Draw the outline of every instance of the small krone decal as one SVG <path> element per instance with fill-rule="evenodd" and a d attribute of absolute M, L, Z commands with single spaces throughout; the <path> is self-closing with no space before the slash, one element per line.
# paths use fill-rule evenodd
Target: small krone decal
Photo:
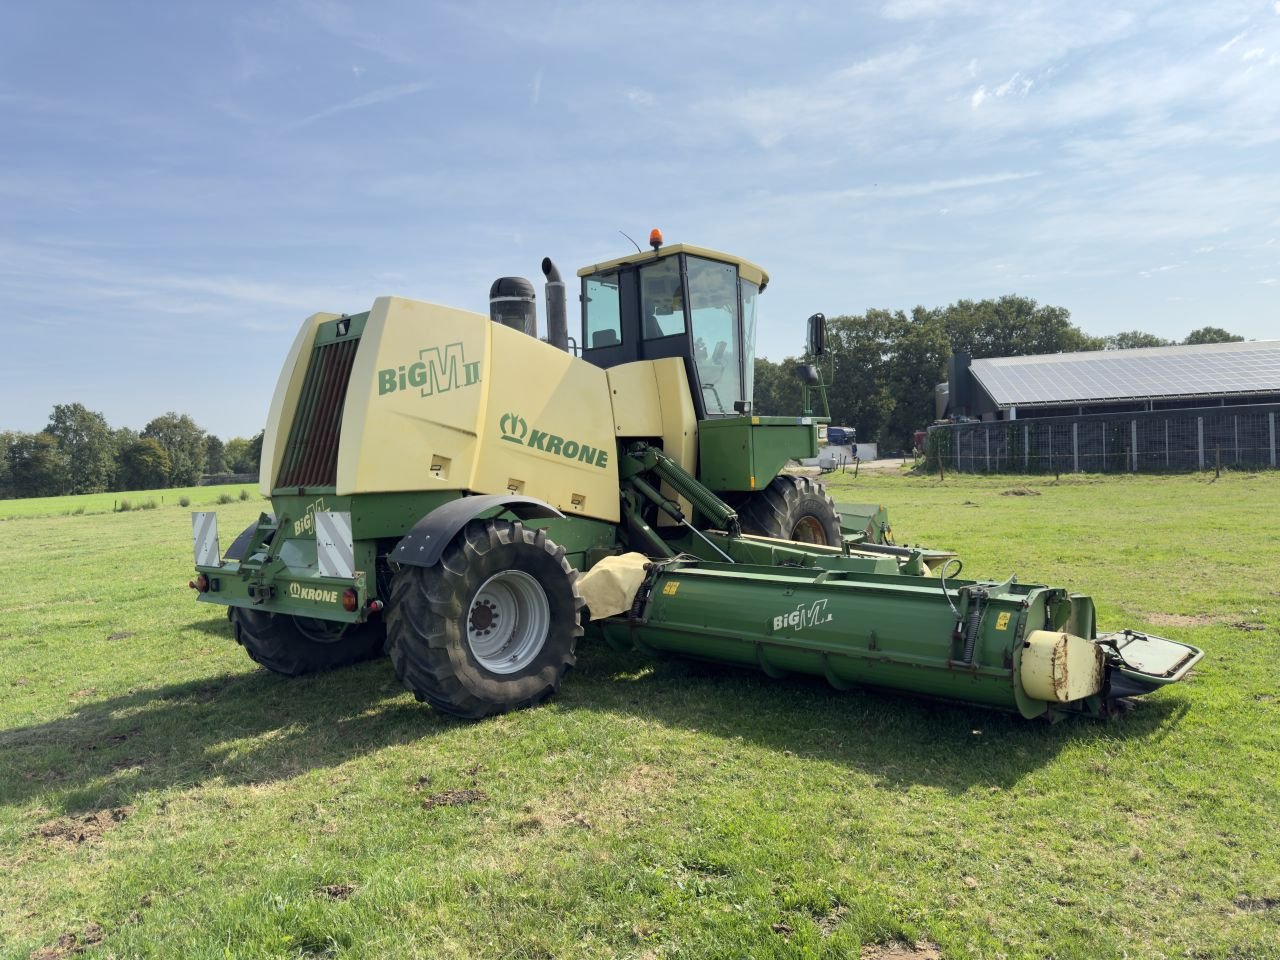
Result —
<path fill-rule="evenodd" d="M 294 599 L 299 599 L 327 603 L 336 603 L 338 599 L 338 594 L 336 590 L 328 590 L 319 588 L 305 587 L 296 582 L 291 582 L 289 586 L 289 596 Z"/>

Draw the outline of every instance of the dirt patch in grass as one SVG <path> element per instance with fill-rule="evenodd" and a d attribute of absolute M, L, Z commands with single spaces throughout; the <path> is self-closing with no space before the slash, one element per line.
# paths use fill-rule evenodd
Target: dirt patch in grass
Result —
<path fill-rule="evenodd" d="M 1280 897 L 1252 897 L 1245 895 L 1239 895 L 1233 901 L 1236 908 L 1241 911 L 1251 913 L 1260 913 L 1280 910 Z"/>
<path fill-rule="evenodd" d="M 80 934 L 69 932 L 60 936 L 54 945 L 38 949 L 30 954 L 31 960 L 56 960 L 80 953 L 102 942 L 106 934 L 100 925 L 90 922 Z"/>
<path fill-rule="evenodd" d="M 109 641 L 117 641 L 133 637 L 136 634 L 132 631 L 118 631 L 110 634 L 105 638 Z"/>
<path fill-rule="evenodd" d="M 49 842 L 59 842 L 77 845 L 98 839 L 105 833 L 126 820 L 133 812 L 133 806 L 125 806 L 100 810 L 81 817 L 60 818 L 40 825 L 34 833 Z"/>
<path fill-rule="evenodd" d="M 1001 493 L 1002 496 L 1041 496 L 1040 492 L 1026 487 L 1007 489 Z"/>
<path fill-rule="evenodd" d="M 942 960 L 940 949 L 937 945 L 927 941 L 917 941 L 913 943 L 896 941 L 885 944 L 869 944 L 862 947 L 860 960 Z"/>
<path fill-rule="evenodd" d="M 1236 621 L 1230 625 L 1236 629 L 1248 632 L 1257 632 L 1266 630 L 1266 625 L 1245 621 Z"/>
<path fill-rule="evenodd" d="M 453 789 L 434 794 L 426 798 L 423 802 L 423 808 L 429 810 L 437 807 L 465 805 L 486 800 L 488 794 L 482 789 Z"/>
<path fill-rule="evenodd" d="M 88 742 L 83 745 L 84 749 L 91 750 L 96 750 L 100 747 L 105 746 L 114 746 L 123 743 L 132 738 L 142 733 L 141 727 L 135 727 L 125 731 L 110 735 L 99 742 Z"/>
<path fill-rule="evenodd" d="M 1178 614 L 1153 613 L 1146 615 L 1146 620 L 1157 627 L 1191 627 L 1211 625 L 1219 622 L 1219 618 L 1206 614 L 1188 615 Z"/>
<path fill-rule="evenodd" d="M 347 899 L 355 892 L 355 886 L 351 884 L 331 884 L 327 885 L 323 885 L 317 888 L 318 893 L 330 899 L 342 901 Z"/>
<path fill-rule="evenodd" d="M 814 919 L 823 937 L 829 937 L 838 929 L 849 909 L 842 905 L 837 905 L 823 915 Z"/>

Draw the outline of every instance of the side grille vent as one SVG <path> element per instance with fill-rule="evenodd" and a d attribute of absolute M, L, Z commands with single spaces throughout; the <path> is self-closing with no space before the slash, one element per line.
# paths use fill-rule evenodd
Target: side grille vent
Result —
<path fill-rule="evenodd" d="M 291 428 L 278 483 L 279 487 L 308 487 L 335 486 L 342 412 L 351 371 L 359 341 L 352 339 L 317 346 L 312 355 Z"/>

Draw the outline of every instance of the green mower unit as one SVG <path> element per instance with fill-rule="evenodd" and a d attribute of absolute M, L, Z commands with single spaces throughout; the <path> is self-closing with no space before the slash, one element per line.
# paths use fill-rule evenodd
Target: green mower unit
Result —
<path fill-rule="evenodd" d="M 649 250 L 579 270 L 582 317 L 576 337 L 569 337 L 564 280 L 545 259 L 548 331 L 539 340 L 533 284 L 510 276 L 493 283 L 489 316 L 392 297 L 379 298 L 366 314 L 314 314 L 298 334 L 275 389 L 263 442 L 260 488 L 273 505 L 221 552 L 216 514 L 192 514 L 198 601 L 225 606 L 237 639 L 253 659 L 279 674 L 298 675 L 387 654 L 399 679 L 420 700 L 460 717 L 475 718 L 535 704 L 556 692 L 585 635 L 615 645 L 760 669 L 773 678 L 792 673 L 824 677 L 837 688 L 876 687 L 1013 711 L 1027 718 L 1108 714 L 1115 702 L 1181 680 L 1203 655 L 1195 647 L 1132 631 L 1098 634 L 1091 599 L 1047 585 L 963 579 L 954 553 L 895 545 L 883 506 L 835 503 L 818 480 L 787 472 L 789 462 L 815 456 L 830 418 L 817 366 L 802 367 L 806 411 L 795 417 L 758 417 L 751 408 L 757 299 L 769 282 L 763 269 L 737 257 L 686 245 L 664 246 L 656 230 Z M 821 356 L 825 321 L 819 313 L 809 320 L 808 353 Z"/>

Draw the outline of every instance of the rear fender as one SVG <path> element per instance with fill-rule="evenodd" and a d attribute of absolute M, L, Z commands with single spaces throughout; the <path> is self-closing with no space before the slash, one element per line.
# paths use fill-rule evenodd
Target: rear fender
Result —
<path fill-rule="evenodd" d="M 526 496 L 496 494 L 462 497 L 448 502 L 422 517 L 400 541 L 388 556 L 389 562 L 403 566 L 431 567 L 437 563 L 449 542 L 471 521 L 491 512 L 500 510 L 514 515 L 521 520 L 552 518 L 564 518 L 564 514 L 545 502 Z"/>

